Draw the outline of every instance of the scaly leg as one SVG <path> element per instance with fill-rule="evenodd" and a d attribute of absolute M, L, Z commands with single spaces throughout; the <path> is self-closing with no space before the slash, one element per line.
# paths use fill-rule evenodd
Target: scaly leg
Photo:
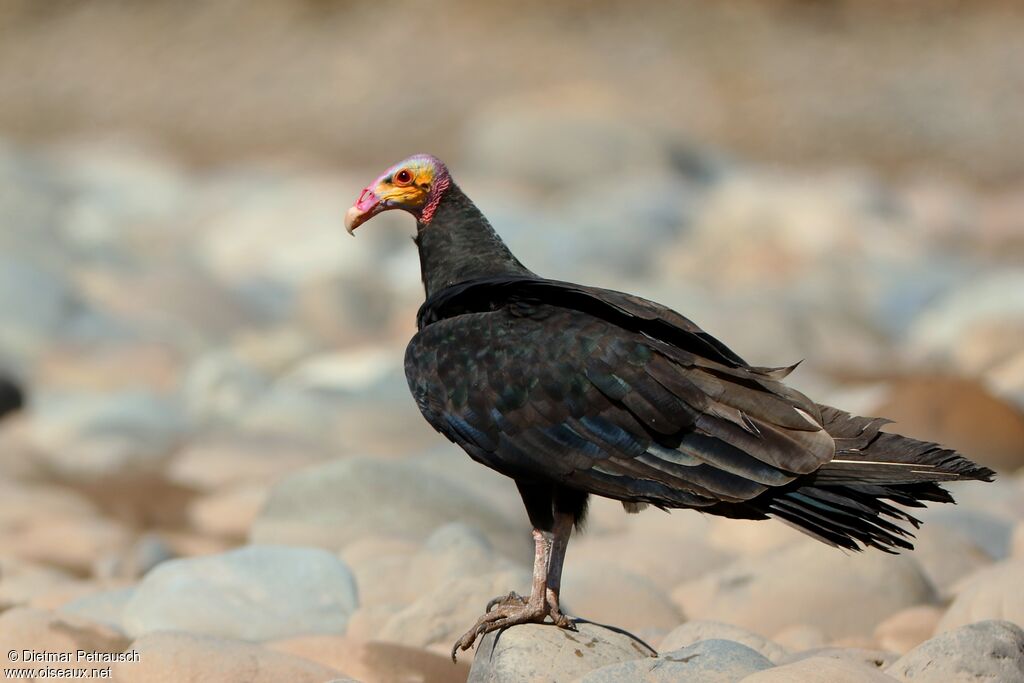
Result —
<path fill-rule="evenodd" d="M 451 658 L 456 659 L 459 650 L 465 651 L 472 647 L 478 637 L 492 631 L 523 623 L 543 623 L 548 616 L 559 627 L 570 628 L 572 623 L 559 611 L 556 590 L 554 603 L 550 599 L 548 582 L 553 546 L 560 546 L 561 557 L 557 564 L 557 578 L 560 582 L 561 566 L 568 537 L 563 541 L 558 534 L 559 524 L 557 519 L 553 540 L 549 540 L 541 530 L 535 528 L 532 533 L 535 543 L 535 554 L 530 599 L 524 599 L 514 593 L 488 602 L 487 612 L 479 618 L 474 626 L 454 644 Z M 569 532 L 573 522 L 569 519 Z"/>
<path fill-rule="evenodd" d="M 556 513 L 552 533 L 552 544 L 548 564 L 546 588 L 546 598 L 550 607 L 552 619 L 556 625 L 565 628 L 572 628 L 571 621 L 560 611 L 560 590 L 563 565 L 574 522 L 573 515 L 565 513 Z"/>

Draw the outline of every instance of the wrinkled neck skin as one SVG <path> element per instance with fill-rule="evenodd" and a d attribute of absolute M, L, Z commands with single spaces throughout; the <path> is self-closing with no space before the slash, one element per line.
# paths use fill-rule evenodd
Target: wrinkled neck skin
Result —
<path fill-rule="evenodd" d="M 509 250 L 480 211 L 453 182 L 446 190 L 429 222 L 418 221 L 415 241 L 419 251 L 422 278 L 427 298 L 448 286 L 476 278 L 501 275 L 532 275 L 530 271 L 521 264 Z"/>

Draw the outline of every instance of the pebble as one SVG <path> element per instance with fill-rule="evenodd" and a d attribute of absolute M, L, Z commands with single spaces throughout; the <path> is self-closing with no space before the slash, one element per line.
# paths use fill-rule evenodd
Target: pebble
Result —
<path fill-rule="evenodd" d="M 578 683 L 619 683 L 623 681 L 632 681 L 647 683 L 732 683 L 750 674 L 771 668 L 774 664 L 759 653 L 744 645 L 727 640 L 712 639 L 700 641 L 688 646 L 660 654 L 658 658 L 645 658 L 602 667 L 591 672 L 578 679 Z"/>
<path fill-rule="evenodd" d="M 469 665 L 464 661 L 453 664 L 449 657 L 393 643 L 360 641 L 347 636 L 320 635 L 316 636 L 304 636 L 270 642 L 268 648 L 308 659 L 337 670 L 363 683 L 464 683 L 469 674 Z"/>
<path fill-rule="evenodd" d="M 774 663 L 778 663 L 788 656 L 789 652 L 782 646 L 758 634 L 734 625 L 714 621 L 692 620 L 678 626 L 667 634 L 658 645 L 659 651 L 664 652 L 677 650 L 705 640 L 723 640 L 741 644 L 753 650 Z"/>
<path fill-rule="evenodd" d="M 739 683 L 893 683 L 895 679 L 866 664 L 852 660 L 815 656 L 752 674 L 741 679 Z"/>
<path fill-rule="evenodd" d="M 557 683 L 574 680 L 604 666 L 640 659 L 651 659 L 653 653 L 628 635 L 596 625 L 581 623 L 575 632 L 546 625 L 523 625 L 487 634 L 477 646 L 468 683 L 520 683 L 525 680 L 534 683 Z"/>
<path fill-rule="evenodd" d="M 247 640 L 264 640 L 308 633 L 343 633 L 349 617 L 358 604 L 355 581 L 348 567 L 335 556 L 321 549 L 266 546 L 249 546 L 218 555 L 171 560 L 158 566 L 145 577 L 124 608 L 123 618 L 125 630 L 135 636 L 163 630 L 175 630 Z"/>
<path fill-rule="evenodd" d="M 128 661 L 114 665 L 114 679 L 120 683 L 201 683 L 208 680 L 223 683 L 322 683 L 329 680 L 336 680 L 340 683 L 359 683 L 353 679 L 341 677 L 340 672 L 308 659 L 242 641 L 208 635 L 166 631 L 143 635 L 131 644 L 130 650 L 138 653 L 138 661 Z"/>
<path fill-rule="evenodd" d="M 250 536 L 252 542 L 314 545 L 336 550 L 361 537 L 382 535 L 422 541 L 443 524 L 470 519 L 499 549 L 513 555 L 521 554 L 529 539 L 524 514 L 520 520 L 510 520 L 472 491 L 423 470 L 413 462 L 351 457 L 307 468 L 285 478 L 272 488 L 266 503 L 253 525 Z"/>
<path fill-rule="evenodd" d="M 989 619 L 1002 619 L 1024 625 L 1024 592 L 1019 590 L 1021 578 L 1024 574 L 1024 561 L 1014 558 L 996 564 L 977 572 L 966 579 L 959 587 L 957 595 L 936 627 L 936 633 L 946 632 L 979 621 Z"/>
<path fill-rule="evenodd" d="M 874 551 L 855 556 L 809 540 L 791 546 L 787 546 L 755 559 L 745 558 L 723 569 L 677 587 L 671 597 L 690 618 L 724 621 L 767 635 L 794 624 L 806 624 L 820 629 L 830 638 L 870 633 L 879 621 L 904 607 L 936 602 L 935 592 L 911 555 L 888 556 Z"/>
<path fill-rule="evenodd" d="M 920 605 L 907 608 L 890 616 L 878 624 L 874 632 L 874 638 L 882 649 L 900 653 L 905 653 L 930 638 L 943 615 L 943 610 L 935 606 L 927 605 Z"/>
<path fill-rule="evenodd" d="M 916 683 L 1021 683 L 1024 679 L 1024 632 L 1019 625 L 1007 621 L 985 620 L 946 631 L 923 643 L 907 653 L 888 668 L 887 673 L 899 681 L 912 681 Z"/>

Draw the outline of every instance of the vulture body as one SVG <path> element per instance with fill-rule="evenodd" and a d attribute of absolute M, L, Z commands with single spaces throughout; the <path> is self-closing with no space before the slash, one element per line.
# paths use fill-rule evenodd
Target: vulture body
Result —
<path fill-rule="evenodd" d="M 380 211 L 400 207 L 418 216 L 417 237 L 426 299 L 417 316 L 418 332 L 408 346 L 404 364 L 411 392 L 426 421 L 476 460 L 516 481 L 534 531 L 536 551 L 533 591 L 528 599 L 512 594 L 493 603 L 455 648 L 468 649 L 479 634 L 513 624 L 550 619 L 559 626 L 572 626 L 557 606 L 562 562 L 572 527 L 582 522 L 590 493 L 619 500 L 629 512 L 651 505 L 663 508 L 694 508 L 710 514 L 749 519 L 776 518 L 832 546 L 856 550 L 869 546 L 888 552 L 912 547 L 906 525 L 920 524 L 905 508 L 922 507 L 925 501 L 953 502 L 940 483 L 964 479 L 990 480 L 994 474 L 950 449 L 881 431 L 888 420 L 855 416 L 815 402 L 782 383 L 792 368 L 754 367 L 682 315 L 651 301 L 620 292 L 547 279 L 533 274 L 513 256 L 478 209 L 452 181 L 443 163 L 423 154 L 392 167 L 368 188 L 345 218 L 350 231 Z"/>

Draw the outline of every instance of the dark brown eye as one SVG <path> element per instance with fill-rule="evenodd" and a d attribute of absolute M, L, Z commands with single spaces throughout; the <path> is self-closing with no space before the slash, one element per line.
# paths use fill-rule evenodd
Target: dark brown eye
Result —
<path fill-rule="evenodd" d="M 395 185 L 401 186 L 410 185 L 413 179 L 411 172 L 407 169 L 403 169 L 394 174 L 393 181 Z"/>

